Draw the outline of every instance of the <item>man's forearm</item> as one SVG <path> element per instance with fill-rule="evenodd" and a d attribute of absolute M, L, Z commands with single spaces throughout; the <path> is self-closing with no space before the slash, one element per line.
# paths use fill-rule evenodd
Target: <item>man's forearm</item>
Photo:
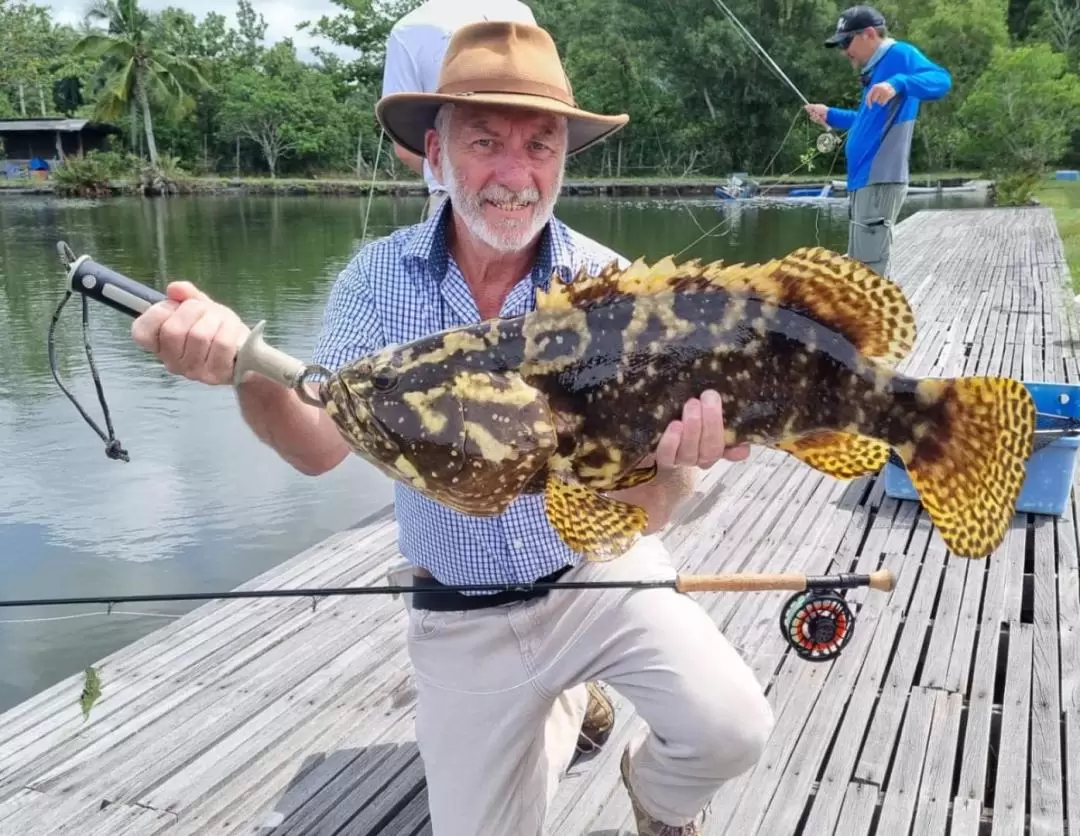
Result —
<path fill-rule="evenodd" d="M 336 467 L 348 453 L 348 448 L 328 415 L 322 410 L 302 402 L 295 393 L 269 380 L 253 376 L 238 388 L 237 395 L 242 417 L 258 438 L 276 451 L 286 462 L 307 475 L 317 475 Z"/>

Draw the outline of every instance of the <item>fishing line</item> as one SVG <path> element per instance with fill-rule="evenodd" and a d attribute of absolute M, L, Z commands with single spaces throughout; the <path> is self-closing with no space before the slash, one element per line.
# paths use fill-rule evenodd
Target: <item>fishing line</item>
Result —
<path fill-rule="evenodd" d="M 784 81 L 806 105 L 810 103 L 800 90 L 788 77 L 767 52 L 725 4 L 720 0 L 712 1 L 724 12 L 752 47 L 758 51 L 759 56 L 763 58 L 778 77 Z"/>

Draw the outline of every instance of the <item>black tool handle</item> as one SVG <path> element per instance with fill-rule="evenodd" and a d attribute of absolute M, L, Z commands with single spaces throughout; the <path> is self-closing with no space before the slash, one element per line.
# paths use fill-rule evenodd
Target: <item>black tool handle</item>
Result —
<path fill-rule="evenodd" d="M 71 289 L 133 317 L 138 316 L 153 304 L 167 298 L 164 294 L 152 288 L 135 281 L 100 264 L 87 257 L 82 257 L 73 264 L 70 273 L 70 283 Z"/>

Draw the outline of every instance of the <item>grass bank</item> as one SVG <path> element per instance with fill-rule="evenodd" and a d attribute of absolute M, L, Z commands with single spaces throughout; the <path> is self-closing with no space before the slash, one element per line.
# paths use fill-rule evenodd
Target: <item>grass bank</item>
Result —
<path fill-rule="evenodd" d="M 1080 295 L 1080 182 L 1051 181 L 1037 190 L 1036 196 L 1040 203 L 1053 210 L 1063 244 L 1070 273 L 1073 292 Z"/>

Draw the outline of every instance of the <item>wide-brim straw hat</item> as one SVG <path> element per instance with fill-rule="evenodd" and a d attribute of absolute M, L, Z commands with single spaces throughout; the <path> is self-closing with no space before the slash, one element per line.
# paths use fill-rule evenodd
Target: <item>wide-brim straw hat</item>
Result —
<path fill-rule="evenodd" d="M 549 33 L 540 27 L 514 22 L 485 21 L 460 27 L 452 36 L 443 61 L 437 90 L 433 93 L 396 93 L 380 98 L 375 109 L 378 121 L 395 142 L 421 157 L 425 156 L 425 134 L 434 124 L 438 109 L 447 102 L 524 108 L 565 116 L 568 122 L 568 155 L 578 153 L 616 132 L 629 121 L 628 114 L 608 115 L 595 114 L 578 108 L 554 42 Z"/>

